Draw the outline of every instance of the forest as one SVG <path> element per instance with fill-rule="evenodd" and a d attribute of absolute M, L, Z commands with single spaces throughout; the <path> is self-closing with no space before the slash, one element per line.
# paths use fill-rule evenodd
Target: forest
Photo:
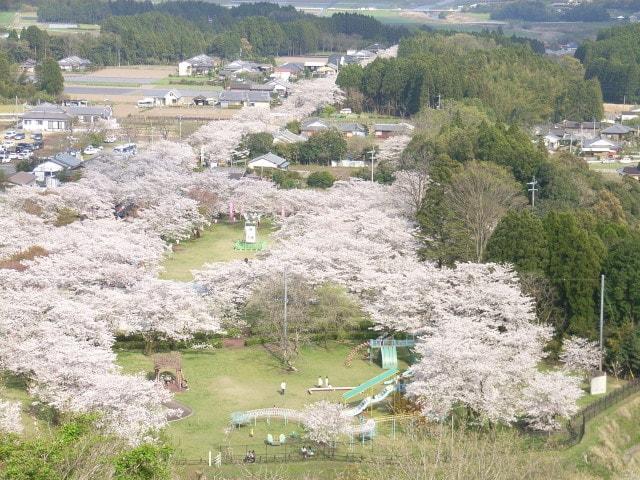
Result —
<path fill-rule="evenodd" d="M 443 101 L 461 100 L 480 103 L 495 119 L 509 123 L 525 123 L 572 118 L 579 120 L 602 116 L 602 100 L 597 80 L 583 80 L 583 70 L 578 62 L 571 58 L 554 59 L 544 57 L 534 52 L 529 45 L 497 34 L 490 35 L 428 32 L 403 39 L 400 43 L 398 57 L 394 59 L 379 59 L 365 67 L 350 66 L 341 70 L 337 82 L 340 87 L 348 91 L 354 108 L 363 109 L 406 116 L 414 114 L 424 107 L 439 107 Z"/>
<path fill-rule="evenodd" d="M 595 78 L 600 82 L 604 100 L 608 102 L 619 103 L 627 102 L 631 103 L 640 101 L 640 24 L 631 24 L 630 25 L 618 26 L 603 30 L 598 33 L 596 40 L 587 40 L 576 50 L 576 56 L 583 64 L 586 70 L 585 74 L 587 79 Z"/>
<path fill-rule="evenodd" d="M 38 8 L 39 21 L 86 23 L 99 23 L 103 34 L 98 37 L 85 36 L 79 40 L 69 39 L 74 44 L 72 49 L 97 64 L 113 64 L 120 50 L 121 60 L 127 63 L 176 61 L 204 51 L 225 58 L 237 58 L 242 48 L 244 58 L 264 58 L 281 54 L 302 54 L 318 51 L 335 51 L 355 47 L 362 47 L 371 42 L 394 43 L 409 33 L 406 28 L 384 25 L 371 17 L 356 14 L 338 13 L 327 19 L 299 12 L 290 6 L 283 7 L 270 3 L 245 4 L 228 9 L 212 3 L 197 1 L 165 2 L 159 4 L 121 0 L 106 2 L 99 0 L 77 0 L 51 1 L 46 0 Z"/>

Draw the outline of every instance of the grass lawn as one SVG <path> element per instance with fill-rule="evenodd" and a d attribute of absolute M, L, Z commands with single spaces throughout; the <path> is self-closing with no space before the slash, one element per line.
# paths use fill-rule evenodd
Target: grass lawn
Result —
<path fill-rule="evenodd" d="M 294 424 L 285 425 L 281 422 L 272 421 L 270 425 L 263 421 L 253 427 L 254 437 L 250 436 L 251 427 L 244 427 L 225 433 L 230 424 L 230 412 L 272 407 L 302 408 L 306 404 L 323 399 L 340 401 L 341 392 L 308 395 L 307 389 L 316 383 L 318 377 L 328 375 L 332 385 L 343 386 L 355 386 L 383 371 L 378 365 L 357 359 L 350 368 L 344 367 L 344 360 L 353 345 L 330 342 L 327 348 L 316 346 L 305 347 L 297 363 L 298 371 L 293 373 L 283 371 L 279 362 L 260 345 L 237 349 L 218 349 L 207 352 L 183 352 L 183 369 L 191 390 L 176 395 L 176 400 L 190 406 L 194 411 L 191 417 L 169 424 L 167 435 L 178 456 L 190 459 L 206 458 L 209 450 L 217 451 L 220 445 L 235 446 L 234 453 L 244 453 L 243 444 L 264 452 L 266 434 L 271 432 L 275 436 L 281 433 L 301 432 L 301 428 Z M 152 360 L 141 353 L 118 352 L 118 361 L 126 372 L 152 372 Z M 278 393 L 279 384 L 283 380 L 288 384 L 285 397 Z M 374 388 L 375 394 L 383 387 Z"/>
<path fill-rule="evenodd" d="M 0 12 L 0 26 L 9 26 L 13 23 L 16 13 L 17 12 Z"/>
<path fill-rule="evenodd" d="M 233 250 L 234 241 L 243 239 L 244 233 L 244 224 L 241 220 L 234 224 L 223 222 L 208 227 L 200 237 L 174 246 L 173 253 L 169 254 L 163 264 L 165 270 L 160 274 L 160 278 L 181 281 L 191 281 L 193 277 L 190 271 L 200 267 L 206 263 L 248 258 L 255 256 L 257 252 Z M 271 223 L 263 221 L 258 229 L 258 241 L 266 240 L 272 229 Z"/>

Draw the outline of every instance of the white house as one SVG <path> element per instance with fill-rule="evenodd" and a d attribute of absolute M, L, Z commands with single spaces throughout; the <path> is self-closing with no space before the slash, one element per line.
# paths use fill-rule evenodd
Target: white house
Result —
<path fill-rule="evenodd" d="M 69 56 L 58 61 L 61 70 L 66 71 L 82 71 L 86 69 L 91 66 L 92 62 L 87 59 L 82 58 L 77 56 Z"/>
<path fill-rule="evenodd" d="M 207 75 L 220 63 L 219 59 L 203 54 L 201 54 L 179 63 L 178 66 L 178 76 Z"/>
<path fill-rule="evenodd" d="M 35 107 L 31 110 L 24 113 L 23 117 L 23 130 L 30 132 L 58 132 L 70 130 L 73 118 L 62 107 L 48 103 L 44 103 Z"/>
<path fill-rule="evenodd" d="M 153 96 L 153 106 L 165 106 L 178 105 L 182 103 L 183 99 L 182 94 L 177 90 L 170 90 L 162 94 Z M 141 101 L 138 101 L 138 106 L 148 106 L 146 105 L 141 105 Z M 142 102 L 148 100 L 146 97 Z"/>
<path fill-rule="evenodd" d="M 560 145 L 561 138 L 553 134 L 549 133 L 543 137 L 543 142 L 545 146 L 548 150 L 554 151 L 558 149 Z"/>
<path fill-rule="evenodd" d="M 64 171 L 78 169 L 81 165 L 81 161 L 76 157 L 66 153 L 59 153 L 52 158 L 36 166 L 32 172 L 35 176 L 37 182 L 46 184 L 48 186 L 57 186 L 57 176 L 60 172 Z"/>
<path fill-rule="evenodd" d="M 583 153 L 598 154 L 604 154 L 613 153 L 617 152 L 620 148 L 617 144 L 609 140 L 600 138 L 585 141 L 581 149 Z"/>
<path fill-rule="evenodd" d="M 247 163 L 247 167 L 251 169 L 260 168 L 269 168 L 286 170 L 289 166 L 289 162 L 285 159 L 274 154 L 270 152 L 269 153 L 262 155 L 251 160 Z"/>

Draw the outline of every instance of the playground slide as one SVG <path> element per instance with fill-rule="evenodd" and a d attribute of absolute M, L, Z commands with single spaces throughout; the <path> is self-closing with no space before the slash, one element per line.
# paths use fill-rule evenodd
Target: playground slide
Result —
<path fill-rule="evenodd" d="M 381 345 L 382 367 L 384 369 L 394 369 L 398 367 L 397 349 L 395 345 Z"/>
<path fill-rule="evenodd" d="M 372 397 L 367 397 L 361 401 L 358 405 L 352 408 L 345 410 L 344 414 L 347 416 L 356 416 L 360 414 L 366 410 L 370 406 L 380 402 L 387 398 L 397 387 L 394 385 L 388 385 L 380 392 Z"/>

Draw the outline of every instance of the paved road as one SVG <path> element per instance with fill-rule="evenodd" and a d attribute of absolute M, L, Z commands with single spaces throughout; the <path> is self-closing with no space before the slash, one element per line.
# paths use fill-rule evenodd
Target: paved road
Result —
<path fill-rule="evenodd" d="M 162 88 L 152 88 L 142 87 L 138 88 L 120 87 L 88 86 L 83 86 L 71 85 L 64 88 L 64 93 L 78 95 L 95 95 L 114 96 L 123 95 L 127 96 L 132 95 L 143 97 L 148 96 L 162 95 L 171 89 L 178 90 L 183 96 L 192 97 L 200 94 L 207 95 L 213 95 L 216 91 L 209 89 L 197 89 L 189 88 L 189 89 L 170 87 Z"/>

